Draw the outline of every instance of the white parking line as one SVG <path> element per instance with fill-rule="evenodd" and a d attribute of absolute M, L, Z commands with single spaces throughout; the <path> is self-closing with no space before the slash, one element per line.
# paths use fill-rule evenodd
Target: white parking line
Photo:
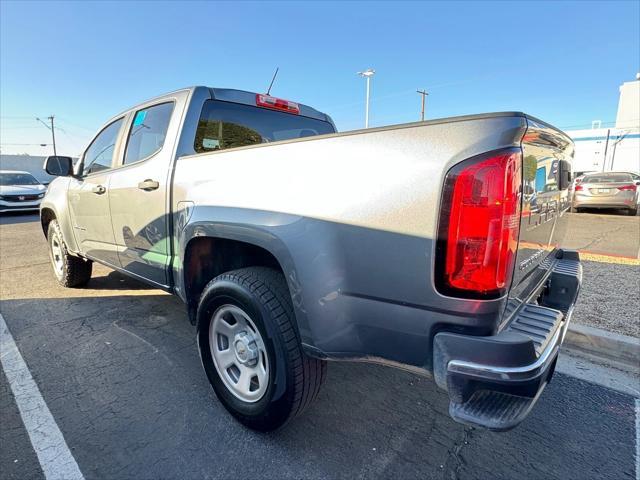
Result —
<path fill-rule="evenodd" d="M 636 480 L 640 480 L 640 399 L 635 399 L 635 410 L 636 432 Z"/>
<path fill-rule="evenodd" d="M 27 367 L 9 330 L 2 315 L 0 313 L 0 360 L 20 413 L 22 420 L 38 459 L 46 480 L 83 480 L 84 478 L 55 421 Z"/>

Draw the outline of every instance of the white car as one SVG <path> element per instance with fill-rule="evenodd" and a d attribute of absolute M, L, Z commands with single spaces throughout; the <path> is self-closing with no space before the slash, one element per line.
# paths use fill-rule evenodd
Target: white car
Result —
<path fill-rule="evenodd" d="M 0 170 L 0 213 L 15 211 L 21 211 L 38 210 L 40 205 L 41 200 L 44 196 L 46 191 L 46 187 L 28 172 L 20 171 L 12 171 Z"/>

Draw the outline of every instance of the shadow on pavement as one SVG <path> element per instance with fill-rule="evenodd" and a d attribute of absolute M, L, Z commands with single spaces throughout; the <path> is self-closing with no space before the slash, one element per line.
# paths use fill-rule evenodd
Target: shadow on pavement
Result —
<path fill-rule="evenodd" d="M 599 209 L 595 208 L 581 207 L 581 211 L 576 214 L 593 214 L 609 216 L 629 216 L 627 209 Z"/>
<path fill-rule="evenodd" d="M 37 210 L 33 212 L 10 212 L 0 213 L 0 225 L 5 225 L 26 223 L 30 223 L 39 220 L 39 214 Z"/>
<path fill-rule="evenodd" d="M 625 478 L 633 472 L 633 399 L 559 374 L 545 392 L 530 418 L 515 430 L 501 435 L 456 424 L 447 416 L 448 398 L 430 380 L 378 365 L 330 363 L 328 379 L 316 403 L 307 412 L 278 433 L 258 434 L 239 425 L 216 400 L 201 367 L 195 343 L 195 330 L 188 322 L 182 302 L 168 295 L 124 295 L 120 296 L 22 299 L 2 301 L 2 312 L 26 361 L 86 478 L 372 478 Z M 120 281 L 116 274 L 103 281 L 111 288 Z"/>
<path fill-rule="evenodd" d="M 86 288 L 101 290 L 155 290 L 158 288 L 137 280 L 132 277 L 123 274 L 117 271 L 110 271 L 107 275 L 99 276 L 92 276 Z"/>

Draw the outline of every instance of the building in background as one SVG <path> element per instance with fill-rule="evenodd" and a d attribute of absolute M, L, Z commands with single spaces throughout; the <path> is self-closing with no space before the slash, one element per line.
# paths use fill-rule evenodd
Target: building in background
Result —
<path fill-rule="evenodd" d="M 640 73 L 638 73 L 635 81 L 625 82 L 620 88 L 620 96 L 616 120 L 616 129 L 634 129 L 637 131 L 640 127 Z"/>
<path fill-rule="evenodd" d="M 591 129 L 567 131 L 566 133 L 575 141 L 575 155 L 573 168 L 575 172 L 594 171 L 623 171 L 640 172 L 640 73 L 635 81 L 625 82 L 620 88 L 620 95 L 615 127 L 603 128 L 596 121 Z"/>

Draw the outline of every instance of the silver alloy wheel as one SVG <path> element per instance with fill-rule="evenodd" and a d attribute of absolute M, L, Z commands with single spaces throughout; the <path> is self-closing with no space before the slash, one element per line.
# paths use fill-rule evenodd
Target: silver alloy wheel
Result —
<path fill-rule="evenodd" d="M 269 363 L 266 349 L 261 334 L 249 316 L 239 307 L 227 304 L 220 307 L 214 312 L 209 329 L 209 343 L 213 362 L 218 373 L 228 390 L 235 396 L 243 401 L 253 403 L 261 399 L 266 391 L 269 380 Z"/>
<path fill-rule="evenodd" d="M 51 241 L 51 258 L 54 270 L 57 277 L 62 277 L 63 273 L 64 264 L 62 247 L 59 240 L 57 235 L 53 235 Z"/>

